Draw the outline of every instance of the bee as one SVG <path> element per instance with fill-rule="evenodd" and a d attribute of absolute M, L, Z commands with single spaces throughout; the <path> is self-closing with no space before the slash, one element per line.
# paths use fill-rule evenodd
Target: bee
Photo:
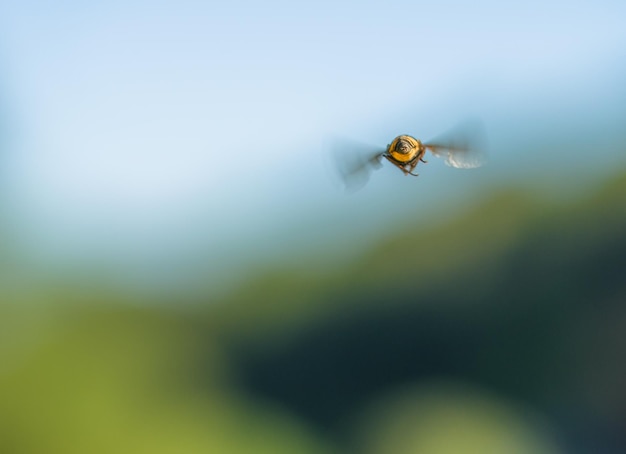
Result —
<path fill-rule="evenodd" d="M 484 135 L 480 123 L 473 120 L 458 125 L 447 132 L 425 143 L 410 135 L 400 135 L 393 139 L 386 149 L 371 147 L 353 142 L 335 142 L 335 156 L 339 172 L 346 187 L 354 189 L 366 183 L 372 170 L 382 167 L 383 158 L 400 170 L 406 176 L 410 175 L 416 177 L 420 175 L 414 172 L 419 163 L 427 164 L 425 157 L 427 150 L 435 157 L 444 159 L 446 165 L 457 168 L 466 169 L 480 167 L 486 162 L 486 155 L 484 151 Z"/>

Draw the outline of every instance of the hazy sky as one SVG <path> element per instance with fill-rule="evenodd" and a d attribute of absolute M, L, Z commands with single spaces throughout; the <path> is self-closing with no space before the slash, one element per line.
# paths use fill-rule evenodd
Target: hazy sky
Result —
<path fill-rule="evenodd" d="M 11 177 L 5 183 L 26 243 L 53 261 L 105 257 L 141 262 L 196 251 L 217 257 L 293 226 L 307 225 L 310 219 L 334 219 L 347 232 L 382 221 L 372 210 L 393 205 L 398 213 L 405 204 L 397 192 L 413 191 L 424 199 L 458 190 L 471 194 L 479 179 L 504 180 L 529 168 L 519 156 L 519 145 L 532 148 L 532 134 L 555 132 L 553 141 L 575 128 L 581 134 L 592 119 L 596 134 L 619 129 L 625 95 L 626 4 L 620 1 L 428 2 L 317 1 L 313 2 L 268 1 L 202 2 L 187 1 L 49 2 L 24 0 L 0 5 L 0 93 L 10 133 L 4 163 Z M 498 152 L 493 169 L 460 176 L 438 163 L 430 163 L 419 181 L 409 181 L 393 169 L 386 169 L 348 202 L 332 183 L 325 154 L 328 137 L 338 134 L 384 145 L 401 132 L 427 138 L 440 132 L 468 114 L 482 117 Z M 564 161 L 557 153 L 546 168 Z M 514 140 L 518 147 L 502 147 L 505 140 Z"/>

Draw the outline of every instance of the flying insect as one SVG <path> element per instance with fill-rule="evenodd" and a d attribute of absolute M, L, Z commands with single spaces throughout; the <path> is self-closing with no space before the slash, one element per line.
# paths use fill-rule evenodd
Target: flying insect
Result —
<path fill-rule="evenodd" d="M 486 155 L 484 151 L 484 136 L 481 124 L 476 121 L 470 121 L 459 125 L 436 138 L 424 143 L 410 135 L 400 135 L 393 139 L 384 150 L 380 147 L 373 147 L 349 141 L 335 143 L 335 156 L 339 172 L 346 187 L 354 189 L 366 183 L 372 170 L 382 167 L 383 158 L 399 169 L 404 175 L 419 176 L 414 172 L 419 163 L 427 164 L 425 157 L 427 150 L 436 157 L 444 159 L 446 165 L 457 168 L 466 169 L 480 167 L 486 162 Z"/>

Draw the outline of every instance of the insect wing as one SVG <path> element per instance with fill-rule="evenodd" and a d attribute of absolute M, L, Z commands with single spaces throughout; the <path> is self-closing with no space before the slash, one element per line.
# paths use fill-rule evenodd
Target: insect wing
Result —
<path fill-rule="evenodd" d="M 332 149 L 334 159 L 337 171 L 346 189 L 351 190 L 357 190 L 364 186 L 367 182 L 372 171 L 383 166 L 381 161 L 384 151 L 377 147 L 349 140 L 342 139 L 338 139 L 333 142 Z"/>
<path fill-rule="evenodd" d="M 434 156 L 444 159 L 446 164 L 452 167 L 464 169 L 475 168 L 480 167 L 487 162 L 485 133 L 481 123 L 475 119 L 461 124 L 447 132 L 425 144 L 425 147 L 430 150 Z"/>
<path fill-rule="evenodd" d="M 478 153 L 465 148 L 450 148 L 445 146 L 435 145 L 426 145 L 426 148 L 430 150 L 435 157 L 443 158 L 446 165 L 457 168 L 466 169 L 481 167 L 486 163 L 486 158 L 483 153 Z"/>

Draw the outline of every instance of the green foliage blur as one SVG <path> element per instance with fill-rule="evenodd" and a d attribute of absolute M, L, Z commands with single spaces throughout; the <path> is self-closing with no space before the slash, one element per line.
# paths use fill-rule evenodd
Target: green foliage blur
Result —
<path fill-rule="evenodd" d="M 2 293 L 0 307 L 0 453 L 362 453 L 383 454 L 626 452 L 626 387 L 626 175 L 569 204 L 543 199 L 538 192 L 504 190 L 457 219 L 426 229 L 404 224 L 333 275 L 274 268 L 225 297 L 182 297 L 157 305 L 118 290 L 89 289 L 63 282 L 22 292 Z"/>

